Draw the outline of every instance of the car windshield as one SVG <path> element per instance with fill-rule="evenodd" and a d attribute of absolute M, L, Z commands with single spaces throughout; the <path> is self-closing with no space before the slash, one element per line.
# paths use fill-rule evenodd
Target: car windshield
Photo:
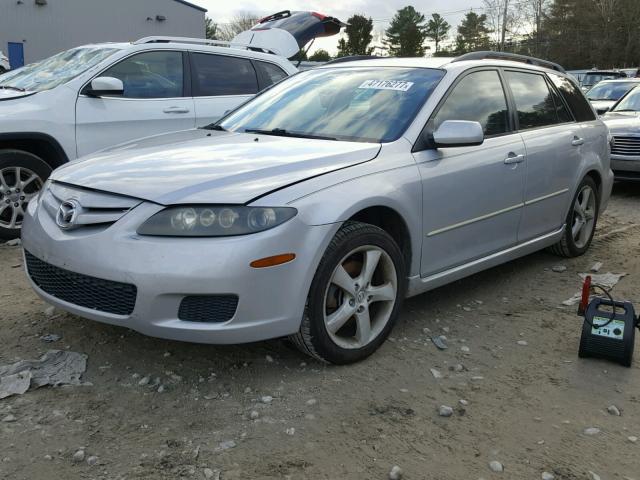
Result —
<path fill-rule="evenodd" d="M 595 85 L 600 82 L 604 80 L 608 80 L 615 79 L 620 77 L 620 75 L 613 73 L 605 73 L 591 74 L 587 73 L 583 79 L 583 85 Z"/>
<path fill-rule="evenodd" d="M 394 141 L 402 135 L 444 74 L 441 70 L 421 68 L 361 67 L 345 68 L 321 68 L 300 73 L 278 84 L 244 105 L 220 122 L 215 128 L 243 132 L 250 132 L 277 135 L 379 143 Z"/>
<path fill-rule="evenodd" d="M 587 92 L 588 99 L 593 101 L 602 100 L 609 100 L 616 101 L 620 99 L 621 97 L 638 84 L 638 82 L 613 82 L 609 83 L 600 83 Z"/>
<path fill-rule="evenodd" d="M 113 54 L 119 49 L 106 47 L 82 47 L 65 51 L 48 58 L 0 76 L 0 88 L 6 88 L 33 92 L 37 92 L 52 89 L 71 80 Z"/>
<path fill-rule="evenodd" d="M 611 111 L 615 112 L 632 111 L 640 111 L 640 89 L 636 88 L 631 91 L 614 106 Z"/>

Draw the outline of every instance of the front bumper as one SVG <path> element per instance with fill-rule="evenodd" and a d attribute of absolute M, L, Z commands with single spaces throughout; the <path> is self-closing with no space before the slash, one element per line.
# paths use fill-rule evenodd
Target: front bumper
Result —
<path fill-rule="evenodd" d="M 58 268 L 100 279 L 135 285 L 137 289 L 135 305 L 130 315 L 118 315 L 79 306 L 48 294 L 29 279 L 36 293 L 46 301 L 61 309 L 89 319 L 129 328 L 150 336 L 192 342 L 217 344 L 244 343 L 285 336 L 296 332 L 299 328 L 311 282 L 321 257 L 339 225 L 308 226 L 297 217 L 271 230 L 251 235 L 225 238 L 180 238 L 139 236 L 135 233 L 137 226 L 163 207 L 151 204 L 141 204 L 108 228 L 92 227 L 68 231 L 61 230 L 46 211 L 32 202 L 24 219 L 22 235 L 24 249 L 37 258 Z M 184 297 L 192 295 L 238 295 L 238 303 L 233 318 L 222 323 L 184 321 L 178 318 L 179 307 Z M 288 252 L 296 253 L 296 260 L 283 265 L 259 269 L 250 268 L 249 263 L 257 259 Z"/>
<path fill-rule="evenodd" d="M 616 179 L 623 180 L 640 180 L 640 157 L 636 156 L 629 156 L 617 155 L 611 154 L 611 167 L 614 172 Z"/>

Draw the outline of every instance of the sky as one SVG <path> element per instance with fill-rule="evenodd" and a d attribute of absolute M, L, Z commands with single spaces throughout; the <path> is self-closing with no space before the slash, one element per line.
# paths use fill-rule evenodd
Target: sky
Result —
<path fill-rule="evenodd" d="M 255 12 L 261 15 L 266 15 L 286 9 L 293 10 L 306 10 L 317 11 L 326 15 L 333 16 L 345 22 L 352 14 L 359 13 L 374 19 L 374 31 L 385 29 L 396 11 L 404 6 L 411 5 L 426 16 L 430 17 L 432 13 L 440 13 L 454 28 L 461 20 L 466 12 L 473 8 L 476 12 L 481 12 L 483 0 L 330 0 L 288 0 L 284 2 L 280 0 L 234 0 L 229 2 L 221 0 L 190 0 L 191 2 L 208 9 L 207 15 L 217 23 L 224 23 L 240 12 Z M 310 52 L 322 47 L 334 55 L 337 48 L 338 36 L 316 40 Z"/>

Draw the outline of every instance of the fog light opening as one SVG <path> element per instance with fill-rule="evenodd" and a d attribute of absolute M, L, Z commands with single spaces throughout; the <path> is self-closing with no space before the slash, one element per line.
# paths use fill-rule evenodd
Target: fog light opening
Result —
<path fill-rule="evenodd" d="M 281 254 L 260 259 L 251 262 L 250 266 L 254 268 L 263 268 L 275 266 L 287 263 L 293 261 L 297 256 L 293 253 L 287 253 L 285 254 Z"/>

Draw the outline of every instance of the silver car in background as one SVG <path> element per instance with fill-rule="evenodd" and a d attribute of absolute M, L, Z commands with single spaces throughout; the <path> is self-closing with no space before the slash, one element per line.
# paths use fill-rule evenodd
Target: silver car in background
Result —
<path fill-rule="evenodd" d="M 609 129 L 611 137 L 611 166 L 617 180 L 640 181 L 640 88 L 636 87 L 628 93 L 607 112 L 603 119 Z"/>
<path fill-rule="evenodd" d="M 585 94 L 592 105 L 598 114 L 603 114 L 609 110 L 622 97 L 631 90 L 640 84 L 640 78 L 628 78 L 624 79 L 606 80 L 594 86 Z"/>
<path fill-rule="evenodd" d="M 453 59 L 380 59 L 331 63 L 283 80 L 210 127 L 143 139 L 56 169 L 39 197 L 29 204 L 23 231 L 25 262 L 32 286 L 45 301 L 80 316 L 133 329 L 152 336 L 202 343 L 240 343 L 287 336 L 304 352 L 329 363 L 344 364 L 364 359 L 383 343 L 397 320 L 403 299 L 546 247 L 565 257 L 582 255 L 589 247 L 599 214 L 606 208 L 612 186 L 607 131 L 575 83 L 557 66 L 540 60 L 481 52 Z"/>

